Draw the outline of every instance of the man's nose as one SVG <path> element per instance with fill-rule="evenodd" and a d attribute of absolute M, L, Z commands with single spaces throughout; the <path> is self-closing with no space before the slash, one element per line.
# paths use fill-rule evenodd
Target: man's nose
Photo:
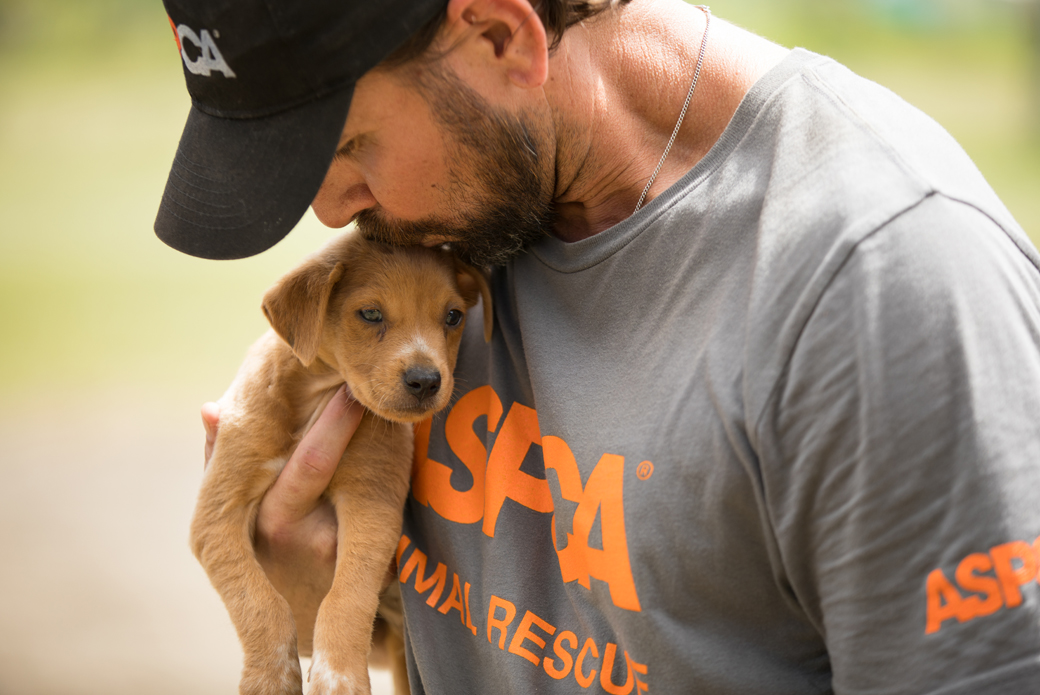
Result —
<path fill-rule="evenodd" d="M 376 205 L 376 201 L 366 182 L 355 166 L 348 162 L 333 161 L 322 184 L 311 204 L 312 209 L 321 223 L 330 228 L 342 228 L 349 224 L 357 213 Z"/>

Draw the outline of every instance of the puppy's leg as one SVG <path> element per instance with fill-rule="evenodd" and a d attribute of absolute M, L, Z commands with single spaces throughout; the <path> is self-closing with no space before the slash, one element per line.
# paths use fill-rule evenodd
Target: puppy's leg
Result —
<path fill-rule="evenodd" d="M 367 667 L 374 619 L 386 570 L 400 537 L 404 501 L 407 494 L 411 464 L 411 428 L 380 421 L 374 424 L 372 415 L 367 414 L 334 478 L 328 493 L 336 509 L 338 525 L 337 565 L 332 587 L 320 607 L 315 627 L 313 658 L 310 677 L 312 695 L 368 695 L 370 691 Z"/>
<path fill-rule="evenodd" d="M 297 654 L 295 627 L 290 607 L 268 580 L 254 553 L 251 532 L 260 498 L 276 477 L 280 466 L 244 466 L 241 461 L 227 460 L 217 451 L 211 461 L 203 485 L 192 525 L 191 542 L 193 550 L 225 604 L 238 633 L 244 652 L 243 673 L 239 688 L 241 695 L 302 695 L 300 666 Z"/>

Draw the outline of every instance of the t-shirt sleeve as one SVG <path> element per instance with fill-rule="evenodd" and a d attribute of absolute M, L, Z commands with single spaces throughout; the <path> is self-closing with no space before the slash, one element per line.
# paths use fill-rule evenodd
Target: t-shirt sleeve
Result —
<path fill-rule="evenodd" d="M 837 693 L 1040 693 L 1040 274 L 995 222 L 972 207 L 935 194 L 860 242 L 835 274 L 810 314 L 781 378 L 756 424 L 764 496 L 777 546 L 781 580 L 825 638 Z"/>

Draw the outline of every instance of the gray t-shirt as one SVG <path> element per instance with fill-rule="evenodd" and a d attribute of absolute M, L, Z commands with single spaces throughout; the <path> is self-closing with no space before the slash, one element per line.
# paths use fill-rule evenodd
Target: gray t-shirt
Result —
<path fill-rule="evenodd" d="M 796 51 L 752 88 L 717 145 L 693 170 L 636 215 L 590 239 L 569 245 L 549 238 L 494 275 L 495 331 L 491 345 L 483 344 L 478 320 L 471 321 L 459 360 L 456 402 L 421 434 L 398 560 L 407 621 L 409 665 L 415 693 L 682 693 L 746 695 L 798 693 L 1040 693 L 1040 258 L 962 150 L 940 127 L 886 90 L 813 53 Z"/>

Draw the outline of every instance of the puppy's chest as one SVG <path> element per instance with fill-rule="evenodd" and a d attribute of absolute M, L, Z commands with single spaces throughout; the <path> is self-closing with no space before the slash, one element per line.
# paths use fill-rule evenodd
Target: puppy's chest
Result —
<path fill-rule="evenodd" d="M 356 431 L 351 438 L 346 457 L 355 458 L 361 461 L 368 461 L 372 465 L 383 461 L 397 465 L 403 461 L 410 468 L 413 451 L 413 427 L 409 424 L 388 421 L 366 410 Z"/>
<path fill-rule="evenodd" d="M 412 425 L 389 421 L 366 409 L 356 430 L 351 437 L 343 460 L 354 458 L 365 460 L 376 460 L 410 458 L 412 450 Z M 292 432 L 292 447 L 286 454 L 291 455 L 299 444 L 321 416 L 339 390 L 340 385 L 337 384 L 316 396 L 311 395 L 298 404 L 290 425 Z"/>

